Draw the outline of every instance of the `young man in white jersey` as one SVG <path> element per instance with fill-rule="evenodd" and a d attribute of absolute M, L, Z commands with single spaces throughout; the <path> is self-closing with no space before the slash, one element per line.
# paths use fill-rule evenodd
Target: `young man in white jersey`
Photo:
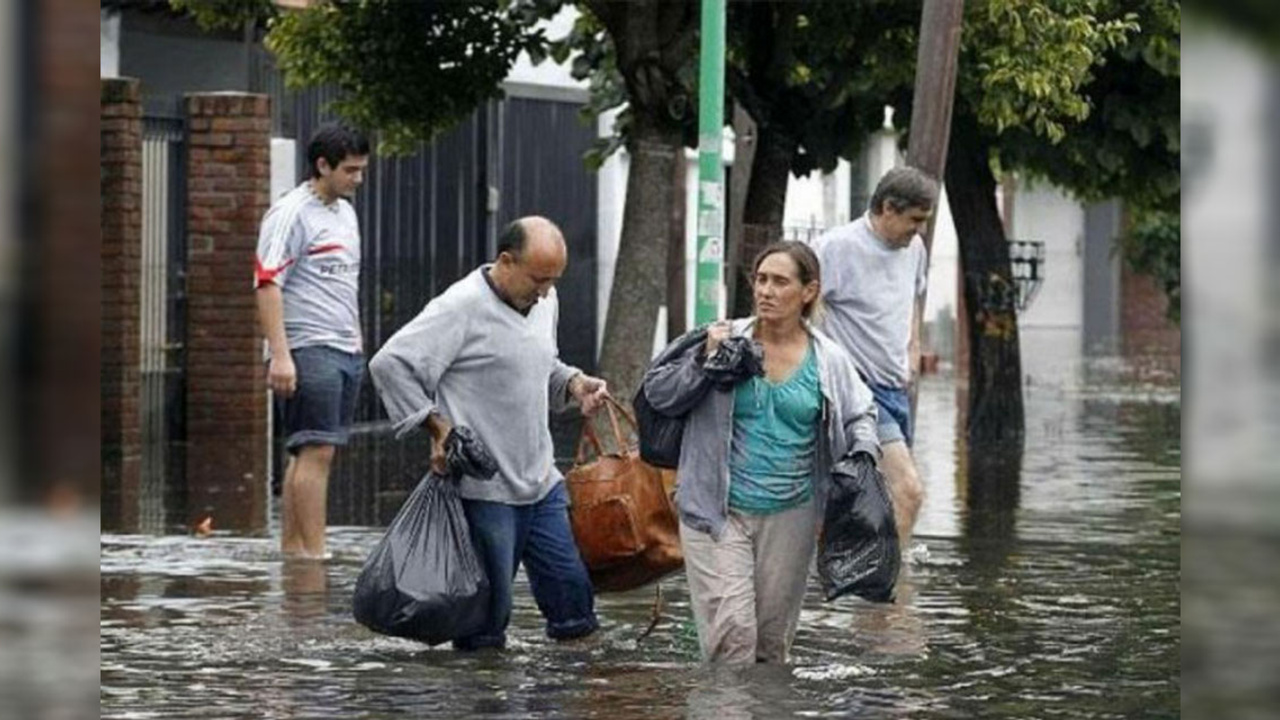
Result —
<path fill-rule="evenodd" d="M 882 463 L 893 505 L 902 547 L 905 552 L 925 494 L 910 452 L 913 430 L 908 391 L 919 365 L 918 323 L 927 282 L 927 254 L 920 235 L 926 228 L 939 196 L 938 182 L 913 167 L 891 169 L 879 182 L 871 198 L 869 211 L 852 223 L 828 231 L 812 244 L 821 264 L 824 301 L 828 310 L 823 328 L 851 354 L 860 374 L 872 391 L 878 408 L 878 435 L 882 450 Z"/>
<path fill-rule="evenodd" d="M 363 340 L 359 321 L 358 296 L 361 244 L 356 214 L 349 201 L 362 182 L 370 145 L 360 133 L 339 125 L 324 125 L 315 132 L 306 150 L 310 177 L 274 203 L 262 221 L 256 259 L 255 294 L 261 324 L 269 349 L 268 383 L 281 408 L 286 448 L 290 456 L 283 484 L 281 550 L 286 557 L 324 558 L 328 479 L 336 447 L 346 445 L 364 372 Z"/>

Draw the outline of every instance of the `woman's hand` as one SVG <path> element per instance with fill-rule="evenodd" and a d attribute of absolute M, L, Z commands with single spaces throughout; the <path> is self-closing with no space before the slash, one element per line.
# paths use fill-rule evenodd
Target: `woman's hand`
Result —
<path fill-rule="evenodd" d="M 730 336 L 731 324 L 727 321 L 720 321 L 709 326 L 708 331 L 705 348 L 705 356 L 709 358 L 714 355 L 720 344 Z"/>

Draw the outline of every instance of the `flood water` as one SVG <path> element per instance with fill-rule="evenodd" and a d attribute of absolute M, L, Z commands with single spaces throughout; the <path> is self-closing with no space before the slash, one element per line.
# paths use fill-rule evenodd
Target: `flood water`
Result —
<path fill-rule="evenodd" d="M 928 492 L 899 605 L 878 606 L 851 599 L 825 604 L 811 585 L 790 666 L 702 667 L 682 578 L 664 582 L 662 618 L 650 636 L 637 642 L 653 611 L 653 589 L 597 598 L 603 630 L 588 641 L 562 645 L 546 640 L 526 586 L 517 587 L 517 605 L 507 651 L 465 655 L 375 635 L 351 620 L 350 596 L 363 559 L 381 535 L 377 527 L 330 527 L 331 562 L 281 563 L 273 539 L 215 533 L 214 537 L 103 535 L 101 562 L 101 716 L 105 718 L 704 718 L 864 717 L 869 718 L 1130 718 L 1178 716 L 1180 689 L 1180 406 L 1177 387 L 1137 386 L 1101 375 L 1087 382 L 1036 384 L 1027 388 L 1027 438 L 1021 458 L 968 457 L 957 449 L 955 385 L 946 377 L 929 377 L 922 385 L 916 454 Z"/>

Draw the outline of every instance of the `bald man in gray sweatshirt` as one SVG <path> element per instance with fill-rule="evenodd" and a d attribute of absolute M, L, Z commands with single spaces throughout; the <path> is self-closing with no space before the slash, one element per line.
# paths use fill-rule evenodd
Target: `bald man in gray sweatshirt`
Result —
<path fill-rule="evenodd" d="M 567 251 L 561 231 L 545 217 L 525 217 L 510 224 L 501 235 L 496 260 L 477 269 L 428 303 L 420 314 L 391 337 L 368 364 L 371 377 L 400 438 L 425 427 L 432 442 L 432 466 L 439 471 L 444 467 L 444 441 L 453 424 L 470 427 L 493 453 L 500 471 L 492 480 L 464 477 L 459 487 L 475 548 L 483 563 L 492 589 L 487 626 L 475 635 L 454 640 L 455 649 L 503 648 L 512 606 L 512 585 L 517 566 L 523 563 L 549 638 L 570 639 L 589 635 L 597 629 L 592 588 L 569 526 L 567 491 L 554 461 L 548 411 L 566 409 L 573 399 L 589 415 L 605 402 L 606 383 L 558 360 L 557 340 L 558 302 L 554 287 L 567 265 Z"/>

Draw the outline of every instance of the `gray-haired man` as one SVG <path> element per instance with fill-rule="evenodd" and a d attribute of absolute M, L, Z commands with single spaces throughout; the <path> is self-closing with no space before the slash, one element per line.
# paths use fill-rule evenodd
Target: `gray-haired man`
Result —
<path fill-rule="evenodd" d="M 878 434 L 883 453 L 882 465 L 894 505 L 898 529 L 905 551 L 925 494 L 910 452 L 913 426 L 907 389 L 919 364 L 919 349 L 916 331 L 927 280 L 927 254 L 919 233 L 924 232 L 938 199 L 938 182 L 915 168 L 903 167 L 890 170 L 879 182 L 873 194 L 868 212 L 853 222 L 825 233 L 812 244 L 821 262 L 824 301 L 828 309 L 824 329 L 848 351 L 875 398 L 878 408 Z"/>

